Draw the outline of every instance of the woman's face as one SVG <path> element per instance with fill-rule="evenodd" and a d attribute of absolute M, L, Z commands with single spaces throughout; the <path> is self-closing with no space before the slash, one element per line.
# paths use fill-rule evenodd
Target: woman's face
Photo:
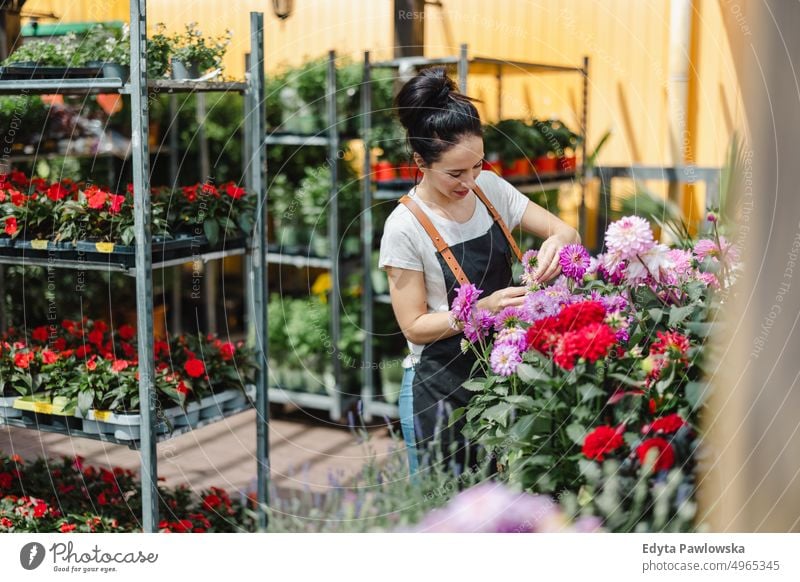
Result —
<path fill-rule="evenodd" d="M 424 175 L 427 186 L 436 192 L 450 200 L 454 201 L 463 200 L 475 186 L 475 180 L 481 171 L 484 155 L 483 141 L 482 137 L 473 135 L 465 135 L 454 146 L 444 152 L 439 160 L 428 166 L 423 162 L 420 167 Z M 415 153 L 415 158 L 421 160 Z"/>

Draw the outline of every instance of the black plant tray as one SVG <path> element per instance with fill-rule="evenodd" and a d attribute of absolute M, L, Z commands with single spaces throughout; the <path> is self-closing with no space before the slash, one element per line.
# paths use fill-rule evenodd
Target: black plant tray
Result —
<path fill-rule="evenodd" d="M 14 257 L 39 263 L 43 263 L 52 259 L 82 263 L 101 264 L 129 269 L 135 267 L 135 246 L 91 241 L 78 241 L 74 243 L 56 243 L 52 241 L 9 240 L 0 238 L 0 256 Z M 155 238 L 152 247 L 152 263 L 158 263 L 183 258 L 188 262 L 209 252 L 224 251 L 244 248 L 247 242 L 244 237 L 226 240 L 215 245 L 210 245 L 204 236 L 191 237 L 179 235 L 174 238 L 168 239 Z"/>
<path fill-rule="evenodd" d="M 7 66 L 0 67 L 0 80 L 24 80 L 47 79 L 70 79 L 81 78 L 81 79 L 102 77 L 102 67 L 59 67 L 15 64 Z"/>

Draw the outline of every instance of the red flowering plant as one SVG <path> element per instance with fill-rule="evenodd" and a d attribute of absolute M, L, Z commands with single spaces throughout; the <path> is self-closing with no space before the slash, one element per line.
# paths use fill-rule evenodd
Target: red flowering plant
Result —
<path fill-rule="evenodd" d="M 170 223 L 175 225 L 176 231 L 193 236 L 205 236 L 211 245 L 215 245 L 222 239 L 228 239 L 242 234 L 247 235 L 252 232 L 255 217 L 256 197 L 234 182 L 223 183 L 218 186 L 211 181 L 183 187 L 177 190 L 161 189 L 158 194 L 159 198 L 168 201 Z"/>
<path fill-rule="evenodd" d="M 131 245 L 135 237 L 132 193 L 128 191 L 120 195 L 95 185 L 91 185 L 78 191 L 76 196 L 63 202 L 58 209 L 56 240 L 76 242 L 82 240 L 109 242 L 116 242 L 126 246 Z M 151 204 L 151 227 L 154 234 L 165 236 L 169 235 L 164 205 L 154 197 Z"/>
<path fill-rule="evenodd" d="M 192 387 L 191 397 L 197 399 L 229 389 L 243 389 L 245 385 L 254 383 L 257 367 L 255 352 L 242 341 L 236 342 L 225 341 L 212 334 L 204 336 L 198 335 L 175 336 L 167 345 L 157 346 L 163 365 L 168 365 L 184 377 L 186 384 Z"/>
<path fill-rule="evenodd" d="M 79 533 L 130 532 L 141 531 L 141 485 L 135 471 L 119 467 L 105 468 L 88 465 L 82 457 L 49 459 L 39 458 L 27 463 L 17 455 L 7 456 L 0 452 L 0 532 L 46 532 Z M 158 488 L 159 514 L 162 518 L 160 531 L 178 533 L 255 531 L 256 522 L 248 501 L 237 496 L 232 498 L 225 490 L 217 488 L 197 492 L 186 486 L 168 488 L 160 484 Z"/>
<path fill-rule="evenodd" d="M 708 387 L 704 384 L 705 342 L 723 296 L 716 290 L 730 286 L 738 265 L 731 261 L 723 278 L 709 271 L 693 248 L 671 249 L 655 242 L 646 220 L 627 216 L 608 227 L 605 255 L 592 258 L 580 245 L 567 245 L 559 253 L 562 276 L 544 287 L 535 280 L 538 263 L 535 250 L 524 254 L 522 284 L 528 287 L 522 306 L 491 313 L 479 306 L 480 290 L 471 285 L 461 286 L 451 308 L 451 326 L 463 332 L 462 349 L 475 355 L 473 377 L 462 386 L 474 393 L 467 406 L 453 411 L 449 421 L 498 461 L 502 476 L 526 491 L 555 494 L 579 493 L 582 510 L 602 514 L 611 529 L 628 527 L 600 510 L 602 496 L 620 486 L 631 492 L 640 486 L 640 498 L 620 497 L 621 515 L 629 508 L 646 527 L 666 527 L 666 522 L 647 522 L 652 516 L 643 500 L 653 500 L 654 493 L 669 477 L 669 516 L 692 513 L 694 450 L 697 444 L 696 419 Z M 694 247 L 711 254 L 713 242 L 699 240 Z M 728 247 L 728 252 L 717 252 L 720 262 L 736 254 Z"/>

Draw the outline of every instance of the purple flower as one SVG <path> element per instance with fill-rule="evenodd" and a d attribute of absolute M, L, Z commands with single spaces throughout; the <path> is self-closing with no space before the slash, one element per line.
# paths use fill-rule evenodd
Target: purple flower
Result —
<path fill-rule="evenodd" d="M 523 254 L 521 262 L 523 267 L 523 273 L 521 277 L 521 281 L 525 286 L 534 287 L 538 285 L 538 283 L 534 277 L 534 273 L 538 266 L 538 251 L 534 250 L 528 250 Z"/>
<path fill-rule="evenodd" d="M 586 249 L 580 244 L 569 244 L 562 248 L 559 255 L 559 261 L 563 274 L 569 278 L 580 282 L 590 265 L 590 256 Z"/>
<path fill-rule="evenodd" d="M 470 319 L 474 308 L 480 295 L 484 292 L 478 289 L 472 284 L 468 283 L 458 288 L 457 294 L 452 303 L 450 315 L 450 324 L 453 329 L 462 329 Z"/>
<path fill-rule="evenodd" d="M 566 531 L 589 532 L 599 530 L 602 523 L 596 518 L 580 518 L 574 525 L 569 524 L 559 507 L 549 496 L 515 492 L 499 482 L 490 481 L 469 488 L 455 496 L 445 507 L 433 510 L 414 529 L 418 532 L 443 533 L 499 533 L 562 532 Z"/>
<path fill-rule="evenodd" d="M 464 332 L 467 339 L 470 343 L 475 343 L 481 339 L 487 337 L 495 323 L 495 318 L 489 310 L 483 309 L 476 309 L 464 326 Z"/>
<path fill-rule="evenodd" d="M 525 311 L 519 307 L 511 306 L 503 309 L 495 318 L 495 329 L 499 331 L 505 328 L 512 327 L 517 327 L 527 322 Z"/>
<path fill-rule="evenodd" d="M 521 352 L 527 348 L 526 335 L 526 330 L 520 327 L 509 327 L 501 330 L 495 338 L 495 347 L 504 344 L 512 345 Z"/>
<path fill-rule="evenodd" d="M 568 288 L 558 285 L 552 285 L 526 295 L 524 303 L 524 309 L 526 313 L 526 319 L 532 322 L 548 317 L 557 315 L 563 306 L 567 304 L 571 301 L 571 294 Z"/>
<path fill-rule="evenodd" d="M 492 369 L 496 374 L 503 376 L 510 376 L 515 372 L 517 367 L 523 362 L 518 348 L 514 345 L 507 343 L 501 343 L 494 346 L 490 357 L 490 361 Z"/>

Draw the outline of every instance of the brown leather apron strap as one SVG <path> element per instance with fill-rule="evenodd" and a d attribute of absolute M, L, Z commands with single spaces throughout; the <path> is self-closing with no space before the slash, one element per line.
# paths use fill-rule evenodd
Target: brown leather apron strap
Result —
<path fill-rule="evenodd" d="M 412 213 L 423 227 L 429 236 L 437 250 L 441 255 L 451 270 L 456 279 L 461 285 L 468 284 L 469 280 L 463 271 L 458 261 L 444 239 L 432 223 L 429 218 L 416 202 L 407 195 L 405 195 L 400 198 L 399 202 L 405 205 Z"/>
<path fill-rule="evenodd" d="M 497 222 L 518 260 L 522 263 L 522 254 L 517 244 L 507 226 L 492 203 L 488 199 L 479 187 L 475 184 L 474 192 L 478 197 L 486 206 L 491 214 L 495 222 Z"/>

